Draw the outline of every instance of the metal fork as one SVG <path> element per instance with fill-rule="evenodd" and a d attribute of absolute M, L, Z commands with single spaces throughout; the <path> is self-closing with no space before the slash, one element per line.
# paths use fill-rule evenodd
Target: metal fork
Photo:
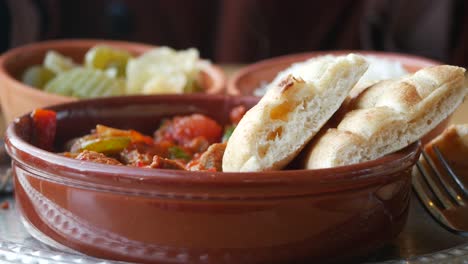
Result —
<path fill-rule="evenodd" d="M 461 179 L 457 176 L 440 150 L 436 146 L 432 149 L 436 157 L 434 160 L 424 149 L 422 154 L 413 171 L 413 187 L 424 206 L 437 222 L 441 223 L 448 230 L 459 234 L 468 236 L 468 188 Z"/>

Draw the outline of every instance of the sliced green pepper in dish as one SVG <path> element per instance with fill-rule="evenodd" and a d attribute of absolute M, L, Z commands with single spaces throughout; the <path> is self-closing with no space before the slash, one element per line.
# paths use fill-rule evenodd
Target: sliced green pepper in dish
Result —
<path fill-rule="evenodd" d="M 106 154 L 118 153 L 124 149 L 129 145 L 131 141 L 130 137 L 100 137 L 92 139 L 81 142 L 81 149 L 86 150 L 93 151 Z"/>

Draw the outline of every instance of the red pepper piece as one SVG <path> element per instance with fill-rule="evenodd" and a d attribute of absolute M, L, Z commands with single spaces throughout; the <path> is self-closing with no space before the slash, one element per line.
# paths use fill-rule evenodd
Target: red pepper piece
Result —
<path fill-rule="evenodd" d="M 53 148 L 56 132 L 57 121 L 56 118 L 56 112 L 50 110 L 36 109 L 31 114 L 33 122 L 33 144 L 40 148 L 51 151 Z"/>

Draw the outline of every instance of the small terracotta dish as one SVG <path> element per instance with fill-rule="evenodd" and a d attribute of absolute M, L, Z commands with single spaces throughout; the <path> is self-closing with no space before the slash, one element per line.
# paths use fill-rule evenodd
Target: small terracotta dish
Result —
<path fill-rule="evenodd" d="M 5 143 L 13 161 L 16 200 L 22 220 L 31 234 L 41 241 L 61 249 L 78 251 L 88 255 L 109 259 L 151 263 L 321 263 L 346 259 L 358 255 L 365 255 L 395 238 L 402 229 L 407 219 L 411 188 L 411 169 L 420 154 L 419 142 L 400 151 L 376 160 L 348 166 L 317 170 L 290 170 L 250 173 L 197 172 L 115 166 L 76 160 L 43 150 L 31 144 L 31 117 L 26 115 L 17 119 L 7 129 Z M 52 107 L 58 114 L 56 145 L 57 149 L 70 139 L 85 134 L 98 123 L 125 129 L 131 128 L 150 134 L 158 125 L 160 120 L 166 117 L 194 113 L 206 114 L 221 123 L 226 123 L 230 109 L 241 104 L 250 107 L 257 102 L 255 97 L 229 97 L 199 94 L 195 95 L 178 95 L 119 97 L 77 101 Z"/>
<path fill-rule="evenodd" d="M 38 64 L 42 64 L 45 55 L 49 50 L 53 50 L 70 57 L 76 62 L 82 63 L 84 55 L 90 48 L 96 45 L 101 44 L 107 45 L 126 50 L 135 55 L 139 55 L 155 47 L 146 44 L 117 41 L 101 40 L 59 40 L 55 41 L 38 42 L 12 49 L 3 54 L 0 58 L 0 100 L 4 117 L 7 124 L 16 117 L 37 108 L 76 100 L 76 98 L 48 93 L 24 84 L 18 79 L 27 67 Z M 219 93 L 223 92 L 226 80 L 224 73 L 218 66 L 212 64 L 202 69 L 200 81 L 205 92 L 211 94 Z"/>

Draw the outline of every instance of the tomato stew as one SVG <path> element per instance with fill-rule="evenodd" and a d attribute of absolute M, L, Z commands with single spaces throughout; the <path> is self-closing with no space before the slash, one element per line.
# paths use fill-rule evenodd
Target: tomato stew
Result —
<path fill-rule="evenodd" d="M 224 128 L 214 120 L 202 114 L 194 114 L 183 116 L 177 116 L 162 121 L 160 126 L 151 137 L 134 130 L 123 130 L 98 124 L 89 134 L 70 140 L 66 145 L 63 155 L 71 158 L 113 165 L 122 165 L 146 168 L 188 170 L 197 171 L 222 171 L 222 159 L 227 141 L 235 127 L 247 110 L 243 105 L 232 108 L 230 115 L 231 124 Z M 56 126 L 56 116 L 54 111 L 38 109 L 31 114 L 33 121 L 36 140 L 43 149 L 52 149 Z"/>

